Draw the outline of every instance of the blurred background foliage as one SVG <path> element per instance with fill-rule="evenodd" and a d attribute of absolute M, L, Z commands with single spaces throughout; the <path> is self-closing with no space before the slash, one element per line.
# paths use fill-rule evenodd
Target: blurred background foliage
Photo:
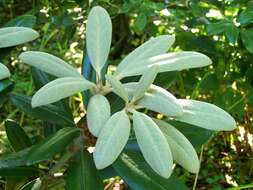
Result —
<path fill-rule="evenodd" d="M 187 71 L 159 74 L 155 82 L 171 91 L 178 97 L 198 99 L 213 103 L 226 110 L 235 117 L 238 124 L 238 129 L 232 132 L 213 134 L 213 138 L 197 149 L 202 158 L 202 162 L 196 189 L 208 189 L 217 190 L 240 186 L 250 189 L 253 188 L 245 185 L 253 183 L 253 123 L 253 1 L 245 0 L 157 0 L 89 0 L 25 0 L 0 0 L 0 27 L 16 25 L 32 27 L 40 33 L 40 38 L 34 42 L 15 48 L 16 50 L 9 54 L 10 49 L 1 50 L 0 55 L 1 60 L 12 72 L 11 80 L 17 82 L 13 90 L 29 95 L 34 94 L 34 86 L 30 69 L 21 63 L 16 57 L 23 51 L 30 50 L 39 50 L 51 53 L 62 58 L 80 69 L 85 39 L 85 25 L 88 13 L 92 6 L 99 5 L 107 9 L 113 20 L 113 42 L 109 61 L 110 69 L 114 68 L 124 56 L 151 37 L 166 34 L 176 35 L 176 41 L 170 51 L 196 51 L 206 54 L 213 60 L 213 64 L 207 68 L 193 69 Z M 33 127 L 37 121 L 21 112 L 8 102 L 0 102 L 2 105 L 0 113 L 0 121 L 9 118 L 14 119 L 30 133 L 35 134 L 40 133 Z M 195 176 L 177 167 L 175 170 L 180 179 L 191 187 L 194 185 Z M 72 99 L 70 103 L 77 121 L 83 111 L 79 105 L 81 97 L 77 96 Z M 0 150 L 2 154 L 10 151 L 10 147 L 7 142 L 2 123 L 0 138 Z M 12 87 L 9 80 L 0 83 L 0 91 Z M 107 189 L 120 185 L 120 180 L 114 179 L 113 183 L 108 181 Z M 198 129 L 194 135 L 198 136 Z"/>

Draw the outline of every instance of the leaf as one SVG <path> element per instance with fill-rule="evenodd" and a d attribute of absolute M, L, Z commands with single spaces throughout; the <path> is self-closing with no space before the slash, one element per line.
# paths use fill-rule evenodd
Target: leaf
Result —
<path fill-rule="evenodd" d="M 27 96 L 15 93 L 10 93 L 9 96 L 11 102 L 17 107 L 26 113 L 32 116 L 33 117 L 55 124 L 66 125 L 75 126 L 75 124 L 72 117 L 71 117 L 64 111 L 63 111 L 56 106 L 54 105 L 48 105 L 35 108 L 32 108 L 31 105 L 31 98 Z"/>
<path fill-rule="evenodd" d="M 91 61 L 91 63 L 93 67 L 100 76 L 100 74 L 101 70 L 105 64 L 110 51 L 111 42 L 112 34 L 112 25 L 111 20 L 109 15 L 105 9 L 99 6 L 95 6 L 97 7 L 92 8 L 88 16 L 87 22 L 86 35 L 86 41 L 88 54 Z"/>
<path fill-rule="evenodd" d="M 27 180 L 26 178 L 12 177 L 8 177 L 4 180 L 6 180 L 5 186 L 5 190 L 20 190 L 20 188 L 24 185 Z"/>
<path fill-rule="evenodd" d="M 251 23 L 252 23 L 253 17 L 253 11 L 249 10 L 245 10 L 241 12 L 237 19 L 237 23 L 238 22 L 242 25 L 247 25 Z"/>
<path fill-rule="evenodd" d="M 2 79 L 10 77 L 10 73 L 7 67 L 4 65 L 0 63 L 0 80 L 2 80 Z"/>
<path fill-rule="evenodd" d="M 0 31 L 0 48 L 3 48 L 15 46 L 20 44 L 34 40 L 39 37 L 39 34 L 34 30 L 29 28 L 23 27 L 7 27 L 5 28 L 1 28 Z"/>
<path fill-rule="evenodd" d="M 145 94 L 144 97 L 139 100 L 136 104 L 137 104 L 136 108 L 144 108 L 163 114 L 169 116 L 175 116 L 180 115 L 184 112 L 180 104 L 178 104 L 176 97 L 175 97 L 170 93 L 164 89 L 160 87 L 152 84 Z M 133 83 L 126 83 L 124 84 L 127 90 L 130 95 L 134 92 L 137 86 L 137 83 L 131 82 Z"/>
<path fill-rule="evenodd" d="M 209 35 L 215 35 L 223 33 L 227 23 L 227 20 L 222 20 L 220 21 L 215 23 L 211 23 L 207 25 L 207 31 Z"/>
<path fill-rule="evenodd" d="M 123 99 L 126 102 L 128 102 L 128 94 L 125 89 L 123 85 L 116 77 L 108 75 L 106 75 L 106 77 L 107 81 L 111 84 L 113 92 Z"/>
<path fill-rule="evenodd" d="M 143 157 L 139 151 L 129 151 L 125 150 L 115 162 L 114 161 L 113 167 L 116 171 L 131 188 L 135 190 L 146 190 L 150 189 L 155 190 L 189 190 L 186 185 L 185 185 L 177 178 L 173 175 L 168 179 L 161 177 L 153 171 L 150 167 L 145 161 Z"/>
<path fill-rule="evenodd" d="M 94 136 L 98 137 L 101 131 L 105 124 L 109 119 L 111 115 L 110 106 L 110 105 L 108 101 L 103 95 L 98 94 L 93 96 L 92 96 L 89 102 L 87 110 L 87 122 L 89 130 Z"/>
<path fill-rule="evenodd" d="M 107 121 L 100 134 L 96 143 L 95 149 L 93 155 L 95 163 L 97 169 L 102 169 L 112 164 L 117 158 L 123 149 L 125 145 L 126 144 L 130 134 L 130 121 L 127 114 L 126 114 L 125 110 L 121 110 L 123 111 L 117 112 L 111 116 L 111 118 Z"/>
<path fill-rule="evenodd" d="M 229 43 L 234 44 L 237 42 L 239 34 L 239 30 L 234 24 L 232 20 L 231 22 L 226 25 L 225 30 L 225 34 L 229 42 Z"/>
<path fill-rule="evenodd" d="M 134 28 L 135 28 L 137 32 L 139 32 L 143 31 L 147 23 L 147 14 L 145 13 L 140 13 L 137 17 L 137 18 L 134 24 Z"/>
<path fill-rule="evenodd" d="M 36 23 L 36 17 L 32 15 L 23 15 L 16 17 L 8 22 L 3 26 L 8 27 L 14 26 L 18 27 L 22 27 L 20 26 L 25 27 L 32 28 Z"/>
<path fill-rule="evenodd" d="M 66 190 L 83 190 L 85 189 L 90 190 L 94 189 L 98 190 L 102 190 L 103 189 L 103 185 L 101 177 L 98 171 L 95 166 L 93 159 L 90 153 L 85 150 L 86 151 L 78 153 L 76 157 L 70 164 L 67 170 L 66 177 Z"/>
<path fill-rule="evenodd" d="M 37 68 L 45 72 L 58 77 L 74 77 L 83 78 L 81 74 L 74 68 L 70 65 L 61 59 L 55 56 L 44 52 L 34 51 L 29 51 L 22 53 L 19 57 L 20 60 L 29 65 Z"/>
<path fill-rule="evenodd" d="M 46 105 L 60 100 L 67 97 L 72 95 L 78 92 L 83 91 L 95 86 L 95 84 L 81 78 L 71 77 L 63 77 L 65 78 L 60 78 L 53 81 L 44 86 L 38 91 L 35 94 L 32 99 L 32 107 L 37 107 L 42 105 Z"/>
<path fill-rule="evenodd" d="M 39 170 L 39 169 L 32 167 L 26 167 L 26 161 L 28 153 L 29 152 L 31 148 L 28 148 L 24 149 L 15 153 L 10 153 L 12 154 L 5 155 L 0 158 L 0 176 L 13 177 L 21 177 L 38 175 L 40 171 Z"/>
<path fill-rule="evenodd" d="M 252 29 L 242 30 L 241 31 L 241 35 L 242 41 L 247 50 L 251 53 L 253 53 L 253 40 L 252 42 L 253 36 L 253 27 Z"/>
<path fill-rule="evenodd" d="M 192 52 L 182 51 L 184 52 L 169 53 L 160 55 L 146 59 L 140 60 L 139 61 L 134 63 L 133 66 L 131 63 L 125 70 L 121 72 L 120 77 L 123 78 L 123 77 L 139 75 L 143 74 L 147 69 L 153 65 L 158 65 L 159 67 L 158 72 L 164 72 L 181 70 L 185 69 L 201 67 L 206 66 L 211 64 L 213 62 L 206 55 L 196 52 Z"/>
<path fill-rule="evenodd" d="M 186 137 L 173 126 L 169 124 L 164 121 L 159 120 L 155 119 L 157 120 L 154 120 L 161 130 L 170 146 L 173 158 L 177 163 L 189 171 L 193 173 L 197 173 L 199 171 L 200 165 L 197 154 L 191 143 L 190 143 Z"/>
<path fill-rule="evenodd" d="M 5 123 L 5 128 L 8 139 L 12 147 L 15 151 L 17 151 L 30 147 L 32 144 L 30 139 L 26 133 L 21 126 L 20 126 L 15 122 L 11 120 L 7 120 Z"/>
<path fill-rule="evenodd" d="M 152 84 L 157 74 L 159 67 L 156 65 L 154 65 L 148 69 L 142 76 L 139 81 L 136 88 L 135 89 L 135 93 L 134 91 L 133 97 L 131 101 L 134 102 L 137 100 L 138 100 L 144 96 L 146 91 L 147 91 Z"/>
<path fill-rule="evenodd" d="M 125 72 L 130 69 L 127 67 L 133 68 L 138 62 L 148 58 L 162 54 L 166 52 L 174 42 L 175 41 L 175 37 L 168 35 L 163 35 L 156 37 L 149 40 L 137 48 L 125 57 L 123 60 L 118 66 L 114 74 L 114 76 L 117 76 L 117 78 L 122 78 L 120 77 L 125 75 L 120 73 L 125 73 Z"/>
<path fill-rule="evenodd" d="M 168 123 L 172 125 L 184 135 L 190 142 L 195 148 L 200 148 L 201 146 L 202 145 L 209 140 L 214 133 L 215 132 L 202 128 L 196 127 L 196 126 L 185 123 L 179 121 L 173 120 L 169 120 Z"/>
<path fill-rule="evenodd" d="M 232 116 L 220 108 L 212 104 L 194 100 L 191 100 L 179 99 L 178 102 L 183 108 L 183 115 L 176 117 L 174 117 L 174 119 L 187 123 L 211 130 L 220 131 L 228 131 L 232 130 L 236 128 L 236 123 Z"/>
<path fill-rule="evenodd" d="M 23 177 L 36 176 L 40 174 L 38 173 L 40 173 L 38 169 L 33 167 L 13 167 L 11 168 L 0 168 L 0 175 L 6 177 Z"/>
<path fill-rule="evenodd" d="M 172 172 L 173 161 L 172 156 L 169 145 L 160 129 L 159 128 L 150 117 L 142 113 L 135 111 L 133 115 L 133 124 L 134 130 L 139 146 L 144 157 L 147 162 L 156 173 L 165 178 L 169 178 Z"/>
<path fill-rule="evenodd" d="M 51 158 L 62 151 L 76 138 L 80 135 L 80 131 L 78 128 L 70 127 L 66 127 L 58 131 L 53 135 L 45 139 L 35 146 L 29 151 L 29 154 L 27 160 L 27 165 L 31 165 Z"/>

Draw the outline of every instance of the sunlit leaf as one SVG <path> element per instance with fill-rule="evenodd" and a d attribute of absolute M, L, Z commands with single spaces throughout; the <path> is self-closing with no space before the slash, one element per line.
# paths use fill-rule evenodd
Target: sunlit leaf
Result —
<path fill-rule="evenodd" d="M 133 115 L 133 125 L 138 144 L 145 159 L 152 169 L 161 176 L 168 179 L 172 172 L 173 159 L 172 156 L 168 142 L 159 128 L 153 120 L 145 114 L 135 111 Z"/>
<path fill-rule="evenodd" d="M 123 85 L 118 79 L 113 76 L 107 75 L 106 77 L 107 81 L 111 84 L 112 88 L 112 91 L 119 96 L 126 102 L 128 102 L 128 95 Z"/>
<path fill-rule="evenodd" d="M 92 86 L 96 85 L 82 78 L 70 77 L 63 77 L 65 78 L 60 78 L 53 81 L 44 86 L 38 91 L 35 94 L 32 99 L 32 105 L 33 107 L 37 107 L 42 105 L 46 105 L 57 101 L 72 95 L 78 92 L 80 92 L 88 89 L 94 87 Z"/>
<path fill-rule="evenodd" d="M 101 131 L 96 144 L 94 154 L 94 159 L 96 166 L 97 169 L 102 169 L 112 164 L 117 158 L 120 154 L 128 140 L 130 132 L 130 121 L 127 114 L 126 114 L 125 110 L 122 110 L 122 111 L 114 113 L 112 116 L 107 122 Z"/>
<path fill-rule="evenodd" d="M 220 108 L 212 104 L 194 100 L 179 99 L 178 102 L 183 108 L 183 113 L 181 116 L 175 117 L 173 117 L 177 120 L 204 128 L 211 130 L 220 131 L 228 131 L 232 130 L 236 128 L 236 123 L 232 116 Z"/>
<path fill-rule="evenodd" d="M 87 22 L 86 35 L 86 41 L 88 54 L 91 61 L 91 63 L 93 67 L 100 76 L 100 74 L 101 70 L 105 64 L 110 50 L 112 34 L 112 25 L 111 20 L 109 15 L 105 9 L 99 6 L 95 6 L 97 7 L 93 7 L 88 16 Z"/>
<path fill-rule="evenodd" d="M 167 52 L 170 47 L 174 42 L 175 41 L 175 37 L 167 35 L 163 35 L 156 37 L 149 40 L 137 48 L 124 58 L 122 62 L 118 65 L 117 70 L 116 70 L 114 75 L 120 78 L 122 77 L 120 76 L 124 76 L 124 74 L 129 68 L 133 68 L 139 62 L 144 60 L 145 59 Z"/>
<path fill-rule="evenodd" d="M 197 173 L 199 170 L 200 164 L 195 150 L 192 145 L 186 137 L 173 126 L 169 124 L 164 121 L 158 120 L 156 119 L 155 121 L 160 128 L 169 144 L 172 153 L 173 159 L 176 162 L 189 171 L 193 173 Z"/>
<path fill-rule="evenodd" d="M 139 61 L 129 65 L 125 70 L 120 73 L 119 77 L 121 78 L 129 76 L 133 76 L 143 74 L 150 66 L 154 65 L 158 65 L 159 67 L 158 72 L 163 72 L 174 71 L 193 68 L 202 67 L 206 66 L 211 64 L 212 62 L 206 55 L 196 52 L 186 52 L 182 51 L 184 52 L 169 53 L 160 55 L 146 59 L 140 60 Z"/>
<path fill-rule="evenodd" d="M 89 102 L 87 110 L 87 122 L 89 130 L 94 136 L 98 137 L 102 128 L 103 128 L 110 117 L 111 113 L 110 109 L 110 105 L 107 99 L 102 95 L 97 94 L 97 95 L 92 96 Z"/>
<path fill-rule="evenodd" d="M 137 108 L 144 108 L 163 114 L 169 116 L 175 116 L 180 115 L 184 112 L 181 106 L 177 101 L 176 97 L 171 94 L 171 93 L 160 87 L 152 84 L 145 94 L 140 100 L 136 102 L 137 106 Z M 133 82 L 131 83 L 125 83 L 124 85 L 131 97 L 133 93 L 134 93 L 137 86 L 137 83 Z"/>
<path fill-rule="evenodd" d="M 23 27 L 7 27 L 5 28 L 1 28 L 0 31 L 0 48 L 2 48 L 14 46 L 27 42 L 34 40 L 39 37 L 39 34 L 34 30 L 29 28 Z"/>
<path fill-rule="evenodd" d="M 23 53 L 19 56 L 19 57 L 23 62 L 27 64 L 37 68 L 45 72 L 58 77 L 74 77 L 83 78 L 81 74 L 74 68 L 70 65 L 61 59 L 55 56 L 44 52 L 34 51 L 28 51 Z"/>
<path fill-rule="evenodd" d="M 154 65 L 144 72 L 141 78 L 138 83 L 134 93 L 131 101 L 133 102 L 137 100 L 138 100 L 143 97 L 145 93 L 149 88 L 153 82 L 157 74 L 159 67 L 160 66 Z"/>

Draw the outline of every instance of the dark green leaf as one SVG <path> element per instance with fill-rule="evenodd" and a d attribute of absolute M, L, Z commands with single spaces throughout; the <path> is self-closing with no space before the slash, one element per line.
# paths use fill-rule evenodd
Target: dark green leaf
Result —
<path fill-rule="evenodd" d="M 242 25 L 247 25 L 253 22 L 253 11 L 249 10 L 245 10 L 243 11 L 242 11 L 237 19 L 238 22 Z"/>
<path fill-rule="evenodd" d="M 229 23 L 226 25 L 225 31 L 225 34 L 229 42 L 229 43 L 234 44 L 236 43 L 239 35 L 239 29 L 235 26 L 233 22 Z"/>
<path fill-rule="evenodd" d="M 65 149 L 74 139 L 80 135 L 80 129 L 71 127 L 67 127 L 60 130 L 53 135 L 52 135 L 33 147 L 29 152 L 28 158 L 27 161 L 27 165 L 31 165 L 51 158 Z"/>
<path fill-rule="evenodd" d="M 36 23 L 36 17 L 32 15 L 21 15 L 23 16 L 19 16 L 6 23 L 5 26 L 6 27 L 19 26 L 32 28 Z"/>
<path fill-rule="evenodd" d="M 253 53 L 253 40 L 252 42 L 253 36 L 253 28 L 247 30 L 243 30 L 242 29 L 241 34 L 242 41 L 247 50 L 251 53 Z"/>
<path fill-rule="evenodd" d="M 9 120 L 8 119 L 5 123 L 5 127 L 8 139 L 12 147 L 15 151 L 17 151 L 30 147 L 32 144 L 30 139 L 22 127 L 17 124 L 16 122 Z"/>
<path fill-rule="evenodd" d="M 95 189 L 98 190 L 103 189 L 103 185 L 102 180 L 99 173 L 94 164 L 93 158 L 92 157 L 90 153 L 86 151 L 78 153 L 74 160 L 72 161 L 67 171 L 66 184 L 66 190 L 85 190 L 83 189 L 91 190 Z"/>
<path fill-rule="evenodd" d="M 214 23 L 212 23 L 208 24 L 207 29 L 208 34 L 211 35 L 215 35 L 220 34 L 224 32 L 225 26 L 227 22 L 228 21 L 222 20 L 221 21 Z"/>
<path fill-rule="evenodd" d="M 6 80 L 0 80 L 0 107 L 1 105 L 4 101 L 5 101 L 7 97 L 7 93 L 8 93 L 13 89 L 14 85 L 14 83 L 8 79 L 4 79 Z"/>
<path fill-rule="evenodd" d="M 145 161 L 142 155 L 139 151 L 127 151 L 125 150 L 113 165 L 113 167 L 116 171 L 123 179 L 129 186 L 135 190 L 145 190 L 149 189 L 156 190 L 188 190 L 188 188 L 178 179 L 174 176 L 173 175 L 168 179 L 163 178 L 157 175 L 150 167 Z"/>
<path fill-rule="evenodd" d="M 55 124 L 60 124 L 73 126 L 75 125 L 73 120 L 69 116 L 69 114 L 67 114 L 56 106 L 54 105 L 48 105 L 35 108 L 32 108 L 31 105 L 31 98 L 27 96 L 15 93 L 11 93 L 9 96 L 12 103 L 17 107 L 26 113 L 32 116 L 33 117 Z"/>
<path fill-rule="evenodd" d="M 147 23 L 147 17 L 145 13 L 140 13 L 138 16 L 134 25 L 134 29 L 135 28 L 137 32 L 139 32 L 143 31 Z"/>
<path fill-rule="evenodd" d="M 0 176 L 11 177 L 20 177 L 31 176 L 35 176 L 39 174 L 39 170 L 37 168 L 31 167 L 14 167 L 12 168 L 0 168 Z"/>

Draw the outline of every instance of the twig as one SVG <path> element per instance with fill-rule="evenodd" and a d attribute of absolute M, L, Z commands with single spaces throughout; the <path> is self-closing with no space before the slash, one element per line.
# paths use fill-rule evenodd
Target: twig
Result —
<path fill-rule="evenodd" d="M 192 190 L 195 190 L 196 188 L 197 183 L 200 169 L 199 170 L 196 175 L 195 178 L 193 188 Z M 203 144 L 201 147 L 200 158 L 199 156 L 200 168 L 201 166 L 202 158 L 203 154 L 204 146 Z"/>

